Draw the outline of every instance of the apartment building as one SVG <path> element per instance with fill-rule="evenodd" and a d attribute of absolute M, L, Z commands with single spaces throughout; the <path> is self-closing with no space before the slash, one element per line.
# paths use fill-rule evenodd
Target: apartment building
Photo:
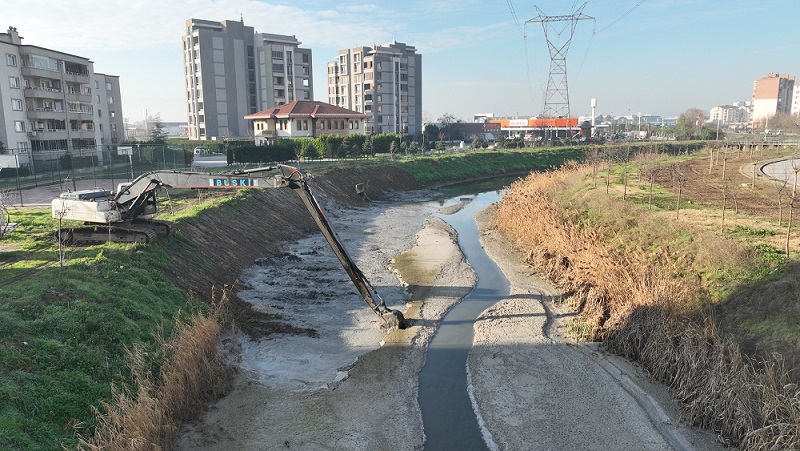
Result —
<path fill-rule="evenodd" d="M 190 139 L 210 140 L 247 137 L 252 133 L 244 116 L 268 108 L 293 101 L 313 98 L 313 86 L 311 50 L 299 48 L 300 42 L 293 36 L 259 33 L 242 21 L 213 21 L 188 18 L 183 39 L 183 47 L 188 118 L 188 134 Z"/>
<path fill-rule="evenodd" d="M 794 90 L 795 77 L 790 75 L 771 73 L 766 77 L 755 80 L 753 88 L 752 103 L 753 108 L 752 119 L 754 122 L 765 119 L 778 113 L 787 114 L 791 113 L 792 103 L 792 97 Z"/>
<path fill-rule="evenodd" d="M 791 114 L 794 115 L 800 115 L 800 84 L 795 84 L 793 91 L 792 99 Z"/>
<path fill-rule="evenodd" d="M 365 131 L 367 134 L 378 133 L 393 133 L 415 135 L 422 134 L 422 72 L 421 55 L 417 53 L 415 47 L 396 41 L 382 45 L 375 45 L 371 47 L 358 47 L 340 51 L 336 60 L 327 64 L 328 103 L 368 115 Z"/>
<path fill-rule="evenodd" d="M 23 165 L 56 160 L 66 152 L 84 155 L 95 153 L 99 161 L 104 160 L 104 150 L 125 140 L 119 77 L 94 72 L 93 63 L 87 58 L 32 45 L 22 44 L 23 38 L 13 26 L 5 33 L 0 33 L 0 53 L 3 59 L 0 65 L 0 139 L 14 156 L 16 164 Z"/>
<path fill-rule="evenodd" d="M 709 121 L 713 123 L 725 126 L 748 125 L 751 123 L 751 106 L 737 103 L 733 105 L 722 105 L 711 108 L 709 115 Z"/>

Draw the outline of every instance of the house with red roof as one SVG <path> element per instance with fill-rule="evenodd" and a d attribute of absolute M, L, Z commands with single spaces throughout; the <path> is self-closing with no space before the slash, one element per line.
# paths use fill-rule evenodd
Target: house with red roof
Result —
<path fill-rule="evenodd" d="M 299 100 L 290 103 L 273 107 L 244 117 L 244 119 L 252 121 L 255 142 L 259 145 L 274 143 L 278 138 L 306 138 L 311 139 L 324 135 L 333 135 L 364 134 L 367 115 L 319 101 Z"/>

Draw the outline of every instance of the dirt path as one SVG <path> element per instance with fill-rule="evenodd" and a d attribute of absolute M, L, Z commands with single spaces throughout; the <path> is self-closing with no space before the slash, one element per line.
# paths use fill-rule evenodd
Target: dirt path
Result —
<path fill-rule="evenodd" d="M 282 257 L 248 270 L 247 283 L 254 288 L 239 293 L 263 310 L 281 310 L 282 316 L 317 331 L 318 337 L 294 336 L 242 343 L 241 366 L 233 392 L 210 409 L 202 420 L 185 428 L 175 445 L 179 449 L 328 449 L 411 450 L 423 448 L 424 438 L 417 398 L 417 376 L 437 320 L 474 286 L 475 277 L 458 249 L 454 232 L 441 219 L 431 218 L 434 206 L 418 203 L 357 210 L 333 210 L 337 231 L 353 257 L 389 304 L 400 305 L 406 287 L 415 299 L 405 306 L 412 327 L 383 335 L 376 318 L 359 297 L 319 237 L 306 239 L 288 246 Z M 476 341 L 468 365 L 474 397 L 493 449 L 714 449 L 713 438 L 680 428 L 674 404 L 662 407 L 654 401 L 668 399 L 664 387 L 649 385 L 635 369 L 591 348 L 564 343 L 560 336 L 568 314 L 547 300 L 556 290 L 535 278 L 506 243 L 489 230 L 484 216 L 481 222 L 483 244 L 513 283 L 510 298 L 484 313 L 484 319 L 476 323 Z"/>

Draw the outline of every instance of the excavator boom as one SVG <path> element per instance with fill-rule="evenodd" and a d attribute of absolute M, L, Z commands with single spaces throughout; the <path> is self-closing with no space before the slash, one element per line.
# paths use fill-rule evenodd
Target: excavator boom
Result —
<path fill-rule="evenodd" d="M 223 173 L 207 173 L 183 171 L 155 171 L 143 174 L 129 183 L 121 184 L 116 192 L 110 192 L 100 189 L 64 193 L 52 202 L 52 214 L 54 218 L 84 221 L 89 226 L 63 231 L 60 227 L 56 238 L 63 241 L 97 241 L 150 242 L 159 234 L 167 234 L 169 229 L 168 223 L 156 221 L 144 221 L 156 213 L 156 192 L 161 188 L 204 189 L 262 189 L 288 187 L 298 194 L 336 256 L 361 295 L 373 311 L 392 327 L 405 328 L 402 312 L 389 309 L 365 276 L 350 257 L 332 227 L 308 183 L 308 178 L 304 172 L 292 166 L 278 165 L 279 175 L 268 174 L 277 167 L 267 167 Z M 105 230 L 99 225 L 107 225 Z"/>

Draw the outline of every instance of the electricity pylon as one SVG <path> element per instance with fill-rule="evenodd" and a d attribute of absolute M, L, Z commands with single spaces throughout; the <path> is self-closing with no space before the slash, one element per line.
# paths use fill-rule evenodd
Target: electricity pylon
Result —
<path fill-rule="evenodd" d="M 566 58 L 578 21 L 583 20 L 595 20 L 581 11 L 588 5 L 585 3 L 571 15 L 547 16 L 536 6 L 538 16 L 526 21 L 525 26 L 529 23 L 541 23 L 543 28 L 551 59 L 549 75 L 545 97 L 543 113 L 543 117 L 570 117 L 570 112 Z M 570 33 L 567 38 L 563 40 L 562 36 L 568 28 Z M 561 22 L 568 22 L 559 29 L 555 26 Z"/>

